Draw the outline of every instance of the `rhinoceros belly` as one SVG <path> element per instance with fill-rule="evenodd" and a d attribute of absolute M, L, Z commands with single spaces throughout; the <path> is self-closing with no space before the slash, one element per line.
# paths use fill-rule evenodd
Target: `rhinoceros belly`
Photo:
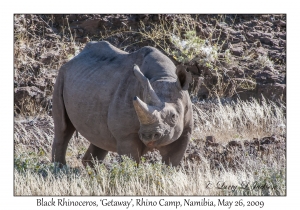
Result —
<path fill-rule="evenodd" d="M 63 95 L 66 110 L 69 117 L 76 130 L 94 145 L 106 150 L 112 151 L 116 151 L 116 141 L 109 130 L 107 125 L 108 109 L 110 102 L 114 92 L 115 83 L 112 79 L 108 79 L 103 72 L 95 70 L 83 71 L 77 70 L 76 74 L 68 75 L 65 81 Z"/>

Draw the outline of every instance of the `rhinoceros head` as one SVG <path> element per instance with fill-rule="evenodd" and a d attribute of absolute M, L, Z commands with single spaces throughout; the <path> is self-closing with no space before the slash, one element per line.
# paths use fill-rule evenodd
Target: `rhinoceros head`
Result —
<path fill-rule="evenodd" d="M 153 148 L 167 145 L 179 138 L 182 133 L 184 124 L 185 101 L 183 100 L 181 90 L 186 90 L 191 79 L 191 75 L 184 70 L 177 71 L 178 81 L 173 82 L 173 86 L 171 88 L 167 85 L 162 82 L 154 82 L 155 87 L 161 91 L 171 92 L 172 97 L 171 101 L 160 99 L 147 78 L 142 73 L 136 64 L 133 69 L 136 77 L 142 85 L 144 89 L 143 100 L 136 96 L 134 97 L 133 104 L 140 123 L 139 136 L 140 138 L 147 147 Z M 169 90 L 163 88 L 167 86 Z"/>

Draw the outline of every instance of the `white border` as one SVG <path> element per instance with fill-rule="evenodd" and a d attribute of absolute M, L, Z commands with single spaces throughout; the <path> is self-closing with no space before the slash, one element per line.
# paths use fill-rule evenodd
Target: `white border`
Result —
<path fill-rule="evenodd" d="M 113 13 L 198 13 L 210 14 L 227 13 L 233 14 L 240 13 L 287 13 L 287 19 L 287 117 L 288 121 L 287 126 L 288 133 L 287 138 L 287 158 L 288 160 L 287 197 L 224 197 L 230 200 L 237 200 L 241 198 L 245 200 L 264 200 L 266 204 L 263 209 L 285 208 L 289 206 L 293 207 L 298 206 L 299 182 L 297 178 L 299 174 L 299 142 L 297 136 L 299 128 L 299 109 L 300 105 L 298 101 L 299 95 L 299 49 L 299 14 L 297 4 L 285 1 L 264 1 L 260 0 L 244 1 L 239 0 L 229 1 L 220 0 L 208 1 L 172 1 L 150 0 L 152 1 L 92 1 L 62 1 L 54 0 L 52 1 L 18 1 L 2 2 L 1 15 L 0 22 L 2 47 L 0 51 L 1 55 L 1 73 L 2 77 L 0 82 L 1 98 L 0 108 L 1 112 L 0 129 L 1 127 L 1 157 L 0 206 L 9 209 L 18 207 L 23 208 L 38 209 L 36 202 L 37 197 L 13 197 L 13 14 L 18 13 L 102 13 L 106 14 Z M 86 200 L 99 200 L 99 197 L 70 197 L 71 199 Z M 164 197 L 147 197 L 149 199 L 158 200 Z M 115 199 L 128 199 L 131 197 L 112 197 Z M 170 197 L 175 200 L 179 199 L 183 201 L 183 197 Z M 207 197 L 215 200 L 220 197 Z M 64 209 L 72 209 L 75 207 L 64 207 Z M 120 208 L 109 208 L 112 209 L 122 209 Z M 191 197 L 193 200 L 197 197 Z"/>

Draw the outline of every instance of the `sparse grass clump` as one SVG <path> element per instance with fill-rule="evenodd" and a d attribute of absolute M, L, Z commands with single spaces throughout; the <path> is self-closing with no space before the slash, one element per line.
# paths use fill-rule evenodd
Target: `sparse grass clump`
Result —
<path fill-rule="evenodd" d="M 268 66 L 269 67 L 273 68 L 274 64 L 267 56 L 258 56 L 257 61 L 262 67 Z"/>

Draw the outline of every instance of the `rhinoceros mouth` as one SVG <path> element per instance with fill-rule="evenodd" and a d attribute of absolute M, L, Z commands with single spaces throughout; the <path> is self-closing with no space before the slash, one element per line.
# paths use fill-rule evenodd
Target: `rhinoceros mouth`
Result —
<path fill-rule="evenodd" d="M 155 140 L 146 140 L 141 138 L 141 140 L 144 144 L 147 147 L 152 149 L 157 148 L 161 148 L 159 147 L 165 146 L 169 144 L 170 144 L 170 139 L 168 138 L 165 137 L 167 136 L 163 136 L 159 139 Z"/>
<path fill-rule="evenodd" d="M 147 147 L 154 148 L 155 142 L 153 141 L 150 142 L 146 144 Z"/>

